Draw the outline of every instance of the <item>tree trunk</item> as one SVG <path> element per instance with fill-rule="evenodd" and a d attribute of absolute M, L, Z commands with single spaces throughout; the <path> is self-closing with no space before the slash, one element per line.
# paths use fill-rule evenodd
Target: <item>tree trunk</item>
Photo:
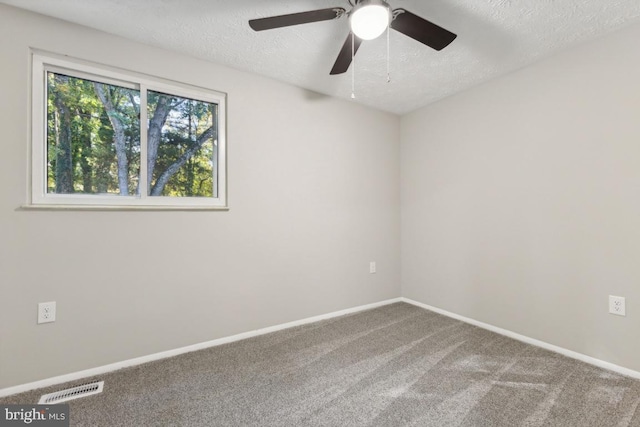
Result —
<path fill-rule="evenodd" d="M 151 196 L 161 196 L 165 186 L 173 175 L 197 152 L 208 139 L 217 139 L 217 129 L 212 126 L 200 135 L 200 136 L 192 146 L 187 149 L 183 155 L 166 169 L 157 180 L 150 193 Z"/>
<path fill-rule="evenodd" d="M 128 162 L 126 150 L 126 142 L 124 125 L 118 116 L 118 112 L 113 104 L 108 91 L 102 83 L 94 83 L 96 93 L 104 106 L 111 124 L 114 131 L 114 141 L 116 152 L 118 175 L 118 181 L 119 191 L 121 195 L 129 195 L 128 183 Z"/>
<path fill-rule="evenodd" d="M 172 108 L 172 102 L 174 98 L 162 95 L 160 95 L 153 116 L 149 121 L 149 127 L 147 135 L 147 193 L 150 194 L 151 183 L 156 162 L 162 133 L 162 129 Z"/>
<path fill-rule="evenodd" d="M 93 191 L 92 166 L 89 161 L 90 154 L 92 149 L 92 138 L 90 129 L 87 128 L 86 123 L 83 123 L 81 135 L 81 146 L 79 162 L 82 173 L 83 185 L 83 193 L 92 193 Z M 90 112 L 88 112 L 77 110 L 75 114 L 82 116 L 90 116 Z"/>
<path fill-rule="evenodd" d="M 72 147 L 71 128 L 71 113 L 69 108 L 64 101 L 60 93 L 56 91 L 54 103 L 57 111 L 58 119 L 58 129 L 56 141 L 56 156 L 55 179 L 55 192 L 59 194 L 64 194 L 73 193 Z M 64 85 L 68 84 L 68 78 L 65 76 L 55 75 L 56 85 Z"/>

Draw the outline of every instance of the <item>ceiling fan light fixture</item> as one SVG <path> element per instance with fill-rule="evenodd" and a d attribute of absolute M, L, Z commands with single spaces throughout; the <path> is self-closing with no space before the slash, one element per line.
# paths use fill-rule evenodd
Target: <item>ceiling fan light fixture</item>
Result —
<path fill-rule="evenodd" d="M 372 40 L 380 36 L 388 28 L 391 17 L 391 13 L 389 5 L 385 2 L 381 0 L 366 0 L 357 4 L 351 12 L 349 18 L 351 29 L 354 34 L 359 38 L 363 40 Z"/>

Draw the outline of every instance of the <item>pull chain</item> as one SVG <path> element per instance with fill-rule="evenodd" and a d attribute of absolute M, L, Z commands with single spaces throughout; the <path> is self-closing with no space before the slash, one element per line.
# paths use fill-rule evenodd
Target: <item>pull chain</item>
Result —
<path fill-rule="evenodd" d="M 351 63 L 352 71 L 352 90 L 351 99 L 355 99 L 355 34 L 351 33 L 352 49 L 352 65 Z"/>
<path fill-rule="evenodd" d="M 387 83 L 391 83 L 390 70 L 390 25 L 388 25 L 387 28 L 387 78 Z"/>

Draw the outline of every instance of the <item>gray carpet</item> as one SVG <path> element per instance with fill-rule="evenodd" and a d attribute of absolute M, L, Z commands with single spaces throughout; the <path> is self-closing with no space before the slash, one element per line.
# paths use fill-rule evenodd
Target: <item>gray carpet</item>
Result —
<path fill-rule="evenodd" d="M 70 402 L 71 426 L 493 426 L 640 426 L 640 381 L 597 368 L 404 303 L 398 303 L 378 308 L 114 372 L 94 379 L 105 379 L 104 393 Z M 35 403 L 41 394 L 88 381 L 88 380 L 0 399 L 0 403 Z"/>

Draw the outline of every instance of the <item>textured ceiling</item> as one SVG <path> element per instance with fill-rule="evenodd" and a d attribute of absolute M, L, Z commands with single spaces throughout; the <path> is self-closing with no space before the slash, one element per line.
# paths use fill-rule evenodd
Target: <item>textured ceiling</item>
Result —
<path fill-rule="evenodd" d="M 457 34 L 459 38 L 439 53 L 393 30 L 390 35 L 390 59 L 391 83 L 386 82 L 386 37 L 363 43 L 355 59 L 356 102 L 395 113 L 402 114 L 524 66 L 565 48 L 640 21 L 640 0 L 388 0 L 392 8 L 402 7 Z M 162 47 L 259 74 L 328 95 L 349 99 L 351 95 L 352 72 L 330 77 L 329 72 L 349 31 L 347 18 L 259 32 L 252 31 L 246 22 L 250 19 L 338 6 L 350 9 L 347 0 L 94 0 L 0 0 L 1 2 L 84 25 L 148 44 Z"/>

